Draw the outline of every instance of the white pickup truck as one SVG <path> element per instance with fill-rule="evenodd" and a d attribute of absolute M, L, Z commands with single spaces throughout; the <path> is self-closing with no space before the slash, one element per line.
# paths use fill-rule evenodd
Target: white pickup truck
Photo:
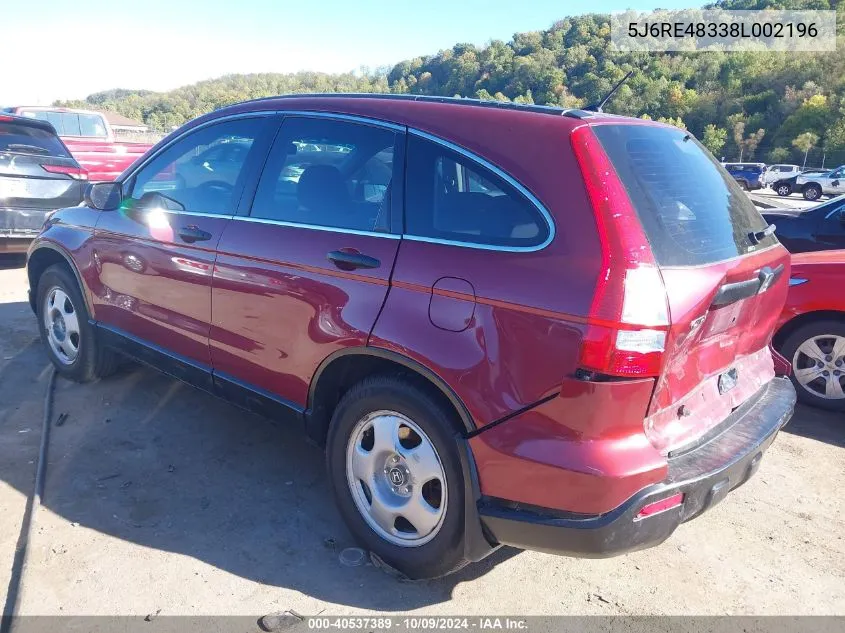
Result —
<path fill-rule="evenodd" d="M 822 195 L 837 196 L 845 193 L 845 166 L 841 166 L 826 173 L 816 174 L 801 174 L 796 179 L 796 189 L 800 191 L 805 199 L 811 201 L 818 200 Z"/>

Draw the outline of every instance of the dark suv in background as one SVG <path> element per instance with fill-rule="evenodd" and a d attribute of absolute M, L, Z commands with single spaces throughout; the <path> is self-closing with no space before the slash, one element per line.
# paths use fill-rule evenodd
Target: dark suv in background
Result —
<path fill-rule="evenodd" d="M 24 253 L 41 228 L 49 211 L 79 204 L 82 200 L 88 174 L 72 157 L 49 123 L 29 118 L 0 114 L 0 253 Z"/>
<path fill-rule="evenodd" d="M 60 375 L 83 382 L 113 371 L 117 350 L 250 410 L 303 426 L 310 439 L 325 445 L 329 477 L 340 512 L 357 539 L 384 562 L 415 578 L 439 576 L 483 557 L 501 544 L 580 556 L 608 556 L 661 543 L 681 524 L 711 507 L 754 474 L 763 453 L 792 414 L 796 394 L 789 380 L 778 377 L 768 344 L 786 297 L 790 257 L 735 182 L 687 132 L 662 124 L 583 111 L 440 98 L 328 95 L 264 99 L 231 106 L 196 119 L 162 141 L 116 182 L 91 185 L 85 204 L 53 214 L 30 251 L 27 274 L 45 348 Z M 187 178 L 188 164 L 214 151 L 216 179 Z"/>

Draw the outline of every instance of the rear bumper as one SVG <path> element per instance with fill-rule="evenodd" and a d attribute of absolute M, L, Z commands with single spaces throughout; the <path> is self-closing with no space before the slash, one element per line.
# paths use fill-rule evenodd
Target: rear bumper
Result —
<path fill-rule="evenodd" d="M 657 545 L 669 537 L 679 524 L 700 515 L 723 499 L 728 492 L 743 484 L 756 472 L 764 453 L 780 430 L 791 418 L 796 400 L 795 390 L 787 378 L 774 378 L 748 402 L 734 411 L 721 433 L 694 449 L 669 459 L 668 475 L 663 482 L 646 487 L 615 509 L 602 515 L 581 515 L 484 498 L 479 502 L 479 512 L 486 530 L 499 543 L 521 548 L 589 558 L 608 557 Z M 679 494 L 684 494 L 681 505 L 641 518 L 636 518 L 643 506 Z"/>
<path fill-rule="evenodd" d="M 26 253 L 31 241 L 38 235 L 51 209 L 39 209 L 0 207 L 0 253 Z"/>

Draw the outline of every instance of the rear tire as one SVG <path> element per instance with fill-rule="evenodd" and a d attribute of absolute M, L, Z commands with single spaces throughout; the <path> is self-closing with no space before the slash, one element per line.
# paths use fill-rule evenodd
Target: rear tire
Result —
<path fill-rule="evenodd" d="M 327 462 L 329 478 L 340 513 L 356 540 L 387 564 L 412 579 L 427 579 L 441 577 L 461 568 L 469 562 L 464 558 L 464 511 L 465 489 L 451 415 L 432 397 L 409 380 L 376 375 L 361 381 L 344 395 L 333 414 L 327 441 Z"/>
<path fill-rule="evenodd" d="M 745 181 L 739 181 L 739 184 L 742 190 L 747 192 L 748 190 L 749 192 L 749 186 L 747 182 Z"/>
<path fill-rule="evenodd" d="M 791 186 L 784 184 L 777 186 L 775 190 L 777 194 L 782 197 L 788 197 L 792 192 Z"/>
<path fill-rule="evenodd" d="M 816 184 L 809 184 L 804 187 L 802 191 L 803 198 L 809 201 L 815 201 L 819 199 L 822 195 L 822 191 L 820 186 Z"/>
<path fill-rule="evenodd" d="M 77 382 L 87 382 L 112 374 L 116 369 L 118 360 L 115 353 L 105 348 L 97 341 L 95 328 L 89 322 L 89 315 L 76 279 L 64 265 L 57 264 L 47 268 L 38 280 L 36 298 L 37 315 L 41 339 L 49 357 L 57 372 L 64 377 Z"/>
<path fill-rule="evenodd" d="M 824 320 L 812 322 L 798 328 L 786 339 L 782 347 L 782 353 L 792 365 L 791 379 L 798 395 L 799 400 L 809 405 L 835 411 L 845 411 L 845 321 Z M 833 381 L 839 381 L 838 391 Z"/>

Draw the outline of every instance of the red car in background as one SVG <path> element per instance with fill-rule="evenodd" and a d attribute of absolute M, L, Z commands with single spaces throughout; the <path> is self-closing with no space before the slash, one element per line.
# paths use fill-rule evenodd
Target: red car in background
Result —
<path fill-rule="evenodd" d="M 792 378 L 800 400 L 811 405 L 835 411 L 845 411 L 845 290 L 845 250 L 812 252 L 793 255 L 789 292 L 786 305 L 780 318 L 774 341 L 775 348 L 792 364 Z"/>
<path fill-rule="evenodd" d="M 51 123 L 73 157 L 88 173 L 90 182 L 115 180 L 124 170 L 151 148 L 152 144 L 116 141 L 112 130 L 103 112 L 44 106 L 18 106 L 3 109 L 4 111 L 21 116 L 43 120 Z"/>

